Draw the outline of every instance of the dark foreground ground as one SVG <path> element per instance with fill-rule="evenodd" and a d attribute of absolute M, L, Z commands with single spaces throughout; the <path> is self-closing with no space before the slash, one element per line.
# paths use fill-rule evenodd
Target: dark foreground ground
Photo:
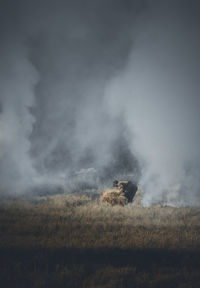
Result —
<path fill-rule="evenodd" d="M 166 287 L 170 288 L 177 287 L 185 288 L 200 287 L 200 209 L 188 207 L 184 208 L 178 208 L 155 206 L 148 208 L 143 208 L 139 203 L 140 198 L 138 194 L 134 202 L 124 207 L 108 207 L 102 204 L 98 195 L 64 195 L 43 196 L 21 200 L 17 199 L 3 200 L 0 205 L 0 287 L 86 287 Z"/>
<path fill-rule="evenodd" d="M 78 249 L 72 248 L 58 249 L 27 249 L 13 248 L 11 249 L 4 249 L 0 251 L 1 255 L 1 287 L 170 287 L 200 287 L 200 252 L 192 251 L 171 251 L 164 249 L 148 249 L 136 250 L 104 248 L 94 249 Z"/>

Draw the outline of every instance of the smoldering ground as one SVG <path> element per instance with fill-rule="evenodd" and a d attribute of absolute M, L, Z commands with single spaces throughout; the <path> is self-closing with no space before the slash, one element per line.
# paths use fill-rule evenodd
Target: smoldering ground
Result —
<path fill-rule="evenodd" d="M 31 186 L 67 184 L 72 179 L 78 181 L 84 179 L 98 186 L 102 183 L 112 182 L 113 178 L 126 177 L 140 183 L 144 191 L 144 205 L 163 200 L 174 205 L 199 203 L 199 170 L 200 163 L 199 148 L 199 64 L 198 60 L 199 42 L 198 38 L 199 22 L 199 6 L 197 1 L 91 1 L 16 1 L 1 1 L 1 106 L 0 123 L 1 127 L 0 144 L 1 142 L 0 163 L 1 191 L 5 193 L 27 191 Z"/>

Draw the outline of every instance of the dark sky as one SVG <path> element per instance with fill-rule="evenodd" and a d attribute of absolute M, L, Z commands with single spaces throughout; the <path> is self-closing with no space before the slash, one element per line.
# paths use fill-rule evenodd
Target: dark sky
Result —
<path fill-rule="evenodd" d="M 47 182 L 56 185 L 63 179 L 67 181 L 76 175 L 89 180 L 99 177 L 97 182 L 112 182 L 113 178 L 124 176 L 140 183 L 145 192 L 144 204 L 147 205 L 164 199 L 170 203 L 181 204 L 191 204 L 199 202 L 200 143 L 199 112 L 199 68 L 199 45 L 199 1 L 134 1 L 128 0 L 50 1 L 13 1 L 6 0 L 0 2 L 0 60 L 0 176 L 2 192 L 28 190 L 29 186 Z"/>

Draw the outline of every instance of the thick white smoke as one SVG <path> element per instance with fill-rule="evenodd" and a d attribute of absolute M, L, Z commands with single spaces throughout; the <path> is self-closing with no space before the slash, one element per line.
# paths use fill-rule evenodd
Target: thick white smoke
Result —
<path fill-rule="evenodd" d="M 192 1 L 193 5 L 188 1 L 139 1 L 106 0 L 66 1 L 31 1 L 19 0 L 14 4 L 10 1 L 1 1 L 0 34 L 4 46 L 1 50 L 0 83 L 0 192 L 27 190 L 30 186 L 44 183 L 57 185 L 82 180 L 97 183 L 112 183 L 113 178 L 126 177 L 140 183 L 145 193 L 143 203 L 147 205 L 161 201 L 175 205 L 199 204 L 200 140 L 199 62 L 198 57 L 200 49 L 198 38 L 199 17 L 196 2 Z"/>
<path fill-rule="evenodd" d="M 29 155 L 30 145 L 29 137 L 32 131 L 32 127 L 34 119 L 30 112 L 30 108 L 34 105 L 34 87 L 38 80 L 38 74 L 28 59 L 28 55 L 27 51 L 23 46 L 10 43 L 9 52 L 7 50 L 1 51 L 1 56 L 2 58 L 0 70 L 0 102 L 1 106 L 0 121 L 0 181 L 1 193 L 9 193 L 23 191 L 33 183 L 33 180 L 36 175 L 33 166 L 33 164 Z"/>
<path fill-rule="evenodd" d="M 200 158 L 199 149 L 200 145 L 199 80 L 199 61 L 196 57 L 199 53 L 198 28 L 194 19 L 192 23 L 186 20 L 191 18 L 190 11 L 181 11 L 181 6 L 171 6 L 165 5 L 151 6 L 146 14 L 138 20 L 137 32 L 132 53 L 124 70 L 119 72 L 109 84 L 105 94 L 105 101 L 109 100 L 110 106 L 115 116 L 123 111 L 128 126 L 134 135 L 133 150 L 143 164 L 143 170 L 140 184 L 145 192 L 143 202 L 144 206 L 161 201 L 174 205 L 195 205 L 199 203 L 200 189 Z"/>
<path fill-rule="evenodd" d="M 5 59 L 1 69 L 1 129 L 1 160 L 0 164 L 1 176 L 0 191 L 21 191 L 35 185 L 62 186 L 71 182 L 85 178 L 85 182 L 103 183 L 107 181 L 111 184 L 115 176 L 129 174 L 136 180 L 139 176 L 138 162 L 130 151 L 129 132 L 120 114 L 114 120 L 110 116 L 110 111 L 106 111 L 106 105 L 103 100 L 104 89 L 108 79 L 112 76 L 115 69 L 123 66 L 130 49 L 129 24 L 133 22 L 132 13 L 137 13 L 126 6 L 121 7 L 121 1 L 111 1 L 109 5 L 104 1 L 87 1 L 83 6 L 82 1 L 27 1 L 21 0 L 13 6 L 11 2 L 2 3 L 2 11 L 0 35 L 5 47 L 1 52 L 1 60 Z M 116 13 L 112 15 L 113 7 L 117 8 Z M 119 44 L 118 39 L 123 40 Z M 126 17 L 127 21 L 123 22 Z"/>

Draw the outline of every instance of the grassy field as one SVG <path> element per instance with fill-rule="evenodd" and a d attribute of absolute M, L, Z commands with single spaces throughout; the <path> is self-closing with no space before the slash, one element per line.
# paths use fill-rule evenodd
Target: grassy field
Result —
<path fill-rule="evenodd" d="M 200 209 L 191 207 L 176 208 L 157 205 L 147 208 L 142 207 L 140 203 L 142 198 L 141 191 L 137 192 L 134 202 L 123 207 L 117 206 L 113 207 L 107 206 L 101 202 L 101 191 L 94 191 L 81 194 L 64 194 L 37 196 L 30 198 L 2 199 L 0 206 L 0 227 L 1 279 L 2 287 L 165 287 L 200 287 Z"/>

